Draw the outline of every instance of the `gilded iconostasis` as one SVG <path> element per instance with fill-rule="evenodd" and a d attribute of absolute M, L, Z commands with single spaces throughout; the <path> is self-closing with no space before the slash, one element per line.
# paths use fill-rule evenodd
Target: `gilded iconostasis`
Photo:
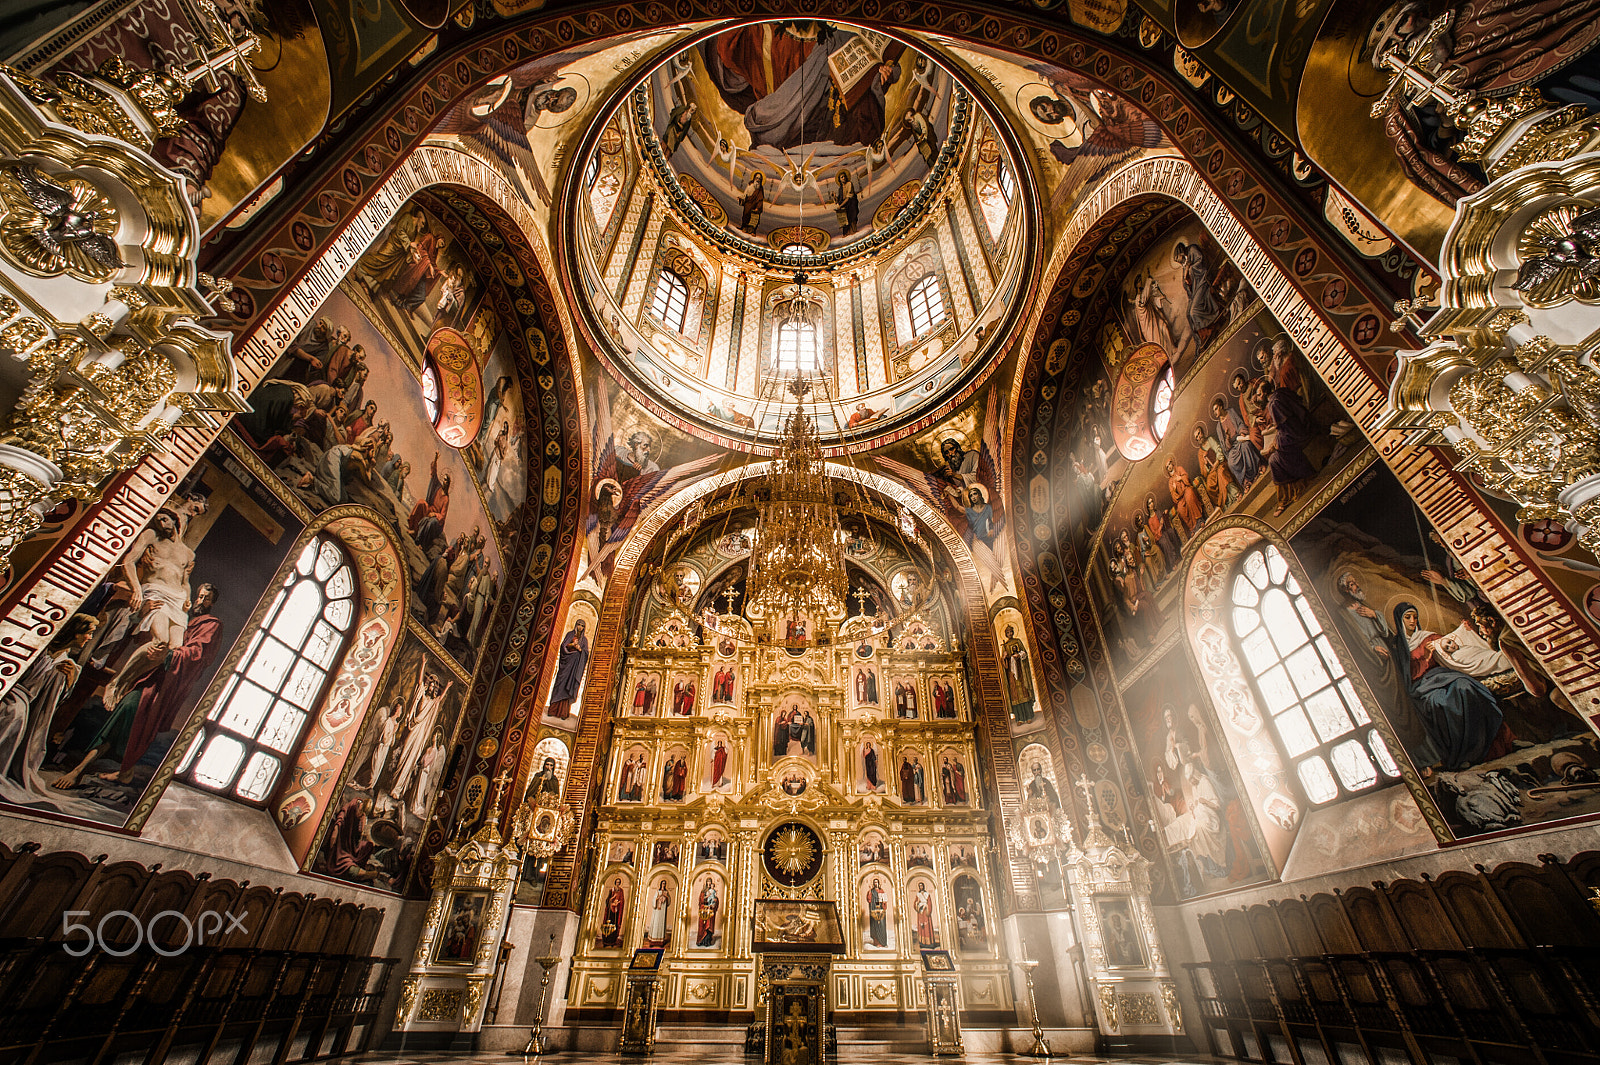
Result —
<path fill-rule="evenodd" d="M 978 754 L 970 661 L 948 579 L 938 579 L 926 551 L 892 530 L 863 520 L 846 525 L 850 611 L 842 622 L 815 619 L 787 625 L 777 639 L 762 641 L 740 615 L 757 521 L 752 507 L 714 502 L 689 543 L 648 553 L 625 621 L 628 634 L 615 692 L 607 702 L 611 741 L 598 788 L 595 882 L 579 937 L 571 1009 L 600 1009 L 620 1005 L 617 965 L 635 946 L 667 948 L 674 976 L 666 1006 L 705 1009 L 747 1008 L 754 993 L 747 966 L 752 900 L 783 894 L 838 901 L 849 951 L 835 966 L 844 1009 L 908 1006 L 895 972 L 916 972 L 922 949 L 948 949 L 961 958 L 969 995 L 997 1010 L 1009 1003 L 996 924 L 995 847 L 988 833 L 991 787 Z M 772 871 L 773 821 L 799 817 L 813 864 L 800 879 Z M 545 722 L 560 727 L 567 711 L 554 690 Z M 826 633 L 803 633 L 805 624 L 822 624 Z"/>

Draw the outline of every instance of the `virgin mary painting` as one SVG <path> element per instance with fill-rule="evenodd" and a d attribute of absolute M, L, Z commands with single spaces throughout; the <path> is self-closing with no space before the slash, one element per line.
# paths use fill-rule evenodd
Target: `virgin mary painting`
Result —
<path fill-rule="evenodd" d="M 1394 607 L 1393 657 L 1396 662 L 1409 664 L 1404 690 L 1426 731 L 1425 741 L 1414 746 L 1411 752 L 1416 763 L 1425 767 L 1439 766 L 1450 771 L 1460 769 L 1509 753 L 1514 742 L 1495 694 L 1477 680 L 1452 664 L 1457 647 L 1453 639 L 1423 628 L 1416 605 L 1403 601 Z"/>

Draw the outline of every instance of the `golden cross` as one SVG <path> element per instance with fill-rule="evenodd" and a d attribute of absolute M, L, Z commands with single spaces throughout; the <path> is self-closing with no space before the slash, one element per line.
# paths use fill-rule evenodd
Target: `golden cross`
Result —
<path fill-rule="evenodd" d="M 865 602 L 869 596 L 860 585 L 853 591 L 852 596 L 856 601 L 858 605 L 858 615 L 864 615 Z"/>
<path fill-rule="evenodd" d="M 1423 36 L 1412 45 L 1396 44 L 1379 57 L 1378 65 L 1395 74 L 1382 96 L 1371 106 L 1370 117 L 1379 118 L 1395 104 L 1422 103 L 1435 98 L 1449 111 L 1465 103 L 1466 95 L 1458 93 L 1457 83 L 1464 73 L 1460 68 L 1452 67 L 1432 76 L 1420 64 L 1426 58 L 1431 60 L 1433 47 L 1438 38 L 1448 27 L 1453 16 L 1448 12 L 1432 22 Z"/>
<path fill-rule="evenodd" d="M 1398 333 L 1408 326 L 1420 333 L 1424 325 L 1420 312 L 1429 306 L 1424 298 L 1395 301 L 1392 308 L 1398 317 L 1388 325 L 1392 332 Z"/>
<path fill-rule="evenodd" d="M 512 773 L 509 765 L 503 767 L 501 774 L 495 780 L 496 787 L 492 805 L 491 820 L 497 819 L 500 809 L 501 796 L 505 787 L 511 781 Z"/>
<path fill-rule="evenodd" d="M 210 52 L 197 38 L 194 46 L 201 56 L 194 64 L 172 76 L 189 89 L 203 80 L 211 91 L 219 91 L 222 85 L 216 74 L 225 69 L 232 71 L 244 84 L 250 98 L 263 103 L 267 97 L 265 89 L 256 77 L 254 69 L 247 60 L 261 48 L 261 40 L 253 33 L 245 32 L 238 38 L 234 37 L 233 29 L 214 7 L 207 5 L 202 9 L 206 11 L 208 24 L 206 28 L 211 46 L 221 46 L 218 51 Z"/>
<path fill-rule="evenodd" d="M 1092 795 L 1092 784 L 1086 773 L 1082 773 L 1077 781 L 1077 785 L 1084 795 L 1087 811 L 1091 818 L 1095 817 L 1095 813 Z"/>
<path fill-rule="evenodd" d="M 724 599 L 726 603 L 726 608 L 725 613 L 729 615 L 733 614 L 734 601 L 740 594 L 735 587 L 731 586 L 719 596 Z"/>

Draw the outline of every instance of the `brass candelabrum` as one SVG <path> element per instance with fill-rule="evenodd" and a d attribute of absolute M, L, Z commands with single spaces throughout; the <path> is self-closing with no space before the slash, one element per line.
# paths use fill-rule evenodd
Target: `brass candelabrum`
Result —
<path fill-rule="evenodd" d="M 554 954 L 556 936 L 551 934 L 546 954 L 533 959 L 541 968 L 540 993 L 530 1038 L 522 1051 L 525 1062 L 530 1056 L 539 1057 L 546 1053 L 547 1046 L 543 1031 L 546 1007 L 546 998 L 552 973 L 562 960 L 561 956 Z"/>
<path fill-rule="evenodd" d="M 1017 963 L 1023 972 L 1027 991 L 1030 1019 L 1034 1041 L 1027 1053 L 1031 1057 L 1050 1058 L 1052 1054 L 1048 1041 L 1044 1037 L 1044 1030 L 1039 1021 L 1036 1000 L 1033 972 L 1040 962 L 1036 960 L 1024 960 Z"/>

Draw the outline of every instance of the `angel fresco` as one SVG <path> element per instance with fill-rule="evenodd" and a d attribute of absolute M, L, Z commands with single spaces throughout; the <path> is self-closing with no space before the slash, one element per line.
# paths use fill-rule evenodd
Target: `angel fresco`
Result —
<path fill-rule="evenodd" d="M 524 181 L 546 208 L 552 204 L 552 194 L 529 139 L 528 130 L 544 114 L 560 114 L 571 111 L 578 102 L 576 89 L 558 84 L 562 70 L 597 49 L 587 48 L 570 50 L 527 63 L 486 84 L 476 93 L 468 94 L 446 112 L 433 133 L 455 137 L 470 150 L 489 157 Z"/>
<path fill-rule="evenodd" d="M 935 502 L 969 548 L 990 593 L 997 593 L 1009 587 L 1009 581 L 995 545 L 1005 524 L 1005 509 L 997 472 L 999 445 L 998 391 L 990 389 L 981 428 L 981 443 L 976 450 L 968 450 L 957 436 L 945 436 L 939 443 L 941 462 L 930 472 L 896 460 L 878 456 L 878 463 Z"/>
<path fill-rule="evenodd" d="M 610 413 L 609 399 L 604 383 L 596 383 L 593 446 L 597 456 L 593 469 L 594 498 L 586 523 L 587 565 L 602 581 L 609 578 L 614 564 L 614 556 L 640 516 L 688 478 L 706 471 L 721 459 L 716 453 L 663 470 L 644 452 L 648 461 L 639 465 L 641 436 L 648 440 L 648 434 L 633 432 L 621 445 L 615 438 Z"/>
<path fill-rule="evenodd" d="M 1165 138 L 1155 121 L 1140 108 L 1084 77 L 1044 63 L 1031 67 L 1054 91 L 1054 95 L 1040 93 L 1025 102 L 1036 128 L 1047 135 L 1061 133 L 1050 145 L 1050 153 L 1063 168 L 1062 180 L 1053 197 L 1052 208 L 1061 211 L 1081 189 L 1113 167 L 1147 149 L 1159 147 Z"/>

